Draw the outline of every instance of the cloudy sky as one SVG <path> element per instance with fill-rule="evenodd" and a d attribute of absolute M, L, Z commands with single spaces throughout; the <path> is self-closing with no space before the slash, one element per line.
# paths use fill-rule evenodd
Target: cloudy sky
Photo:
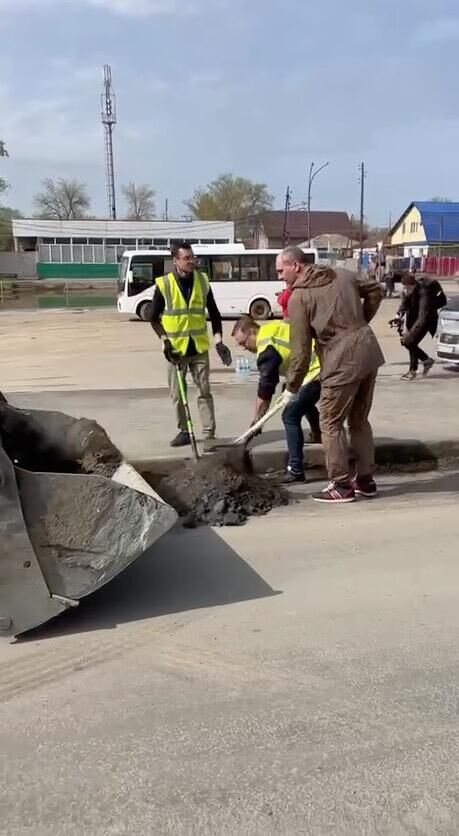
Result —
<path fill-rule="evenodd" d="M 304 0 L 0 0 L 2 47 L 0 54 L 0 136 L 8 145 L 10 160 L 0 160 L 0 172 L 12 185 L 7 202 L 29 213 L 33 196 L 44 177 L 75 177 L 88 183 L 95 213 L 106 215 L 103 138 L 99 119 L 103 64 L 111 63 L 119 113 L 115 147 L 117 185 L 132 180 L 151 183 L 157 191 L 160 211 L 167 196 L 171 214 L 181 216 L 185 197 L 223 172 L 232 172 L 266 182 L 281 207 L 287 183 L 293 189 L 293 205 L 306 199 L 306 172 L 312 160 L 331 164 L 316 180 L 313 195 L 314 208 L 359 211 L 358 163 L 363 159 L 367 166 L 367 217 L 374 224 L 395 216 L 413 199 L 427 199 L 437 194 L 459 199 L 459 108 L 458 104 L 459 38 L 459 3 L 455 0 L 331 0 L 316 4 Z"/>

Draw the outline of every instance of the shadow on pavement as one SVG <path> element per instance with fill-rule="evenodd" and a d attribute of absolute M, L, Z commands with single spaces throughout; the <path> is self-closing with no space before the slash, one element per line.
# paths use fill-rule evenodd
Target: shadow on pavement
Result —
<path fill-rule="evenodd" d="M 111 629 L 120 624 L 177 613 L 263 598 L 281 594 L 275 591 L 212 529 L 203 527 L 195 530 L 176 529 L 165 536 L 138 560 L 107 585 L 81 601 L 78 608 L 70 610 L 53 621 L 27 634 L 21 641 L 44 639 L 71 633 L 79 633 L 96 629 Z"/>
<path fill-rule="evenodd" d="M 381 489 L 381 496 L 386 497 L 391 497 L 422 494 L 443 493 L 459 493 L 459 473 L 455 472 L 448 472 L 432 478 L 418 479 L 412 482 L 404 481 L 402 483 L 384 484 Z"/>

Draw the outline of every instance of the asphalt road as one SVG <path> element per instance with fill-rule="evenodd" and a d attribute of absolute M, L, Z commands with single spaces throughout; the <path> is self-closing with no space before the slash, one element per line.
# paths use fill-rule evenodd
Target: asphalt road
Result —
<path fill-rule="evenodd" d="M 0 644 L 0 833 L 4 836 L 146 836 L 150 834 L 289 834 L 455 836 L 459 831 L 458 789 L 459 583 L 457 501 L 459 473 L 383 479 L 383 494 L 379 500 L 334 509 L 313 505 L 300 490 L 297 504 L 239 529 L 176 531 L 109 586 L 74 611 L 18 644 Z"/>

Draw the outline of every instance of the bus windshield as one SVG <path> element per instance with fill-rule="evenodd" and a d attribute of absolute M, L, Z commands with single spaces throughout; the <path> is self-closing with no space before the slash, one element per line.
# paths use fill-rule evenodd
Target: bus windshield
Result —
<path fill-rule="evenodd" d="M 118 283 L 117 281 L 118 293 L 120 294 L 124 292 L 125 284 L 126 277 L 129 263 L 129 259 L 127 256 L 123 256 L 120 262 L 119 270 Z"/>

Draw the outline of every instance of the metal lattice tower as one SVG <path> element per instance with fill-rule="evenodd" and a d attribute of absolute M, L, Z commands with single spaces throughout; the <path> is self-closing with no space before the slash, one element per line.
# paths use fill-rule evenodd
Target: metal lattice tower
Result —
<path fill-rule="evenodd" d="M 104 65 L 104 92 L 101 97 L 102 107 L 102 122 L 104 126 L 105 156 L 106 168 L 107 196 L 109 216 L 110 219 L 116 220 L 116 208 L 115 185 L 113 150 L 113 131 L 117 122 L 116 107 L 116 98 L 112 88 L 112 80 L 111 67 L 108 65 Z"/>

